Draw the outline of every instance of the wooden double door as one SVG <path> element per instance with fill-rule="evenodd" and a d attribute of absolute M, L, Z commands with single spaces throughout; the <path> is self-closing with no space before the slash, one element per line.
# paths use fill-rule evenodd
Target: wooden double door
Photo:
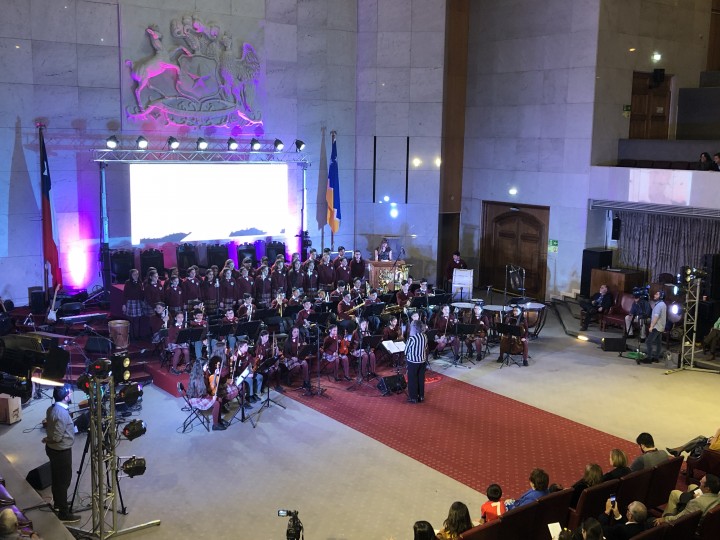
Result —
<path fill-rule="evenodd" d="M 480 260 L 480 284 L 492 284 L 494 289 L 501 290 L 505 287 L 507 264 L 525 269 L 525 295 L 540 301 L 545 301 L 547 266 L 548 231 L 550 208 L 542 206 L 516 205 L 486 201 L 483 204 L 483 230 Z"/>

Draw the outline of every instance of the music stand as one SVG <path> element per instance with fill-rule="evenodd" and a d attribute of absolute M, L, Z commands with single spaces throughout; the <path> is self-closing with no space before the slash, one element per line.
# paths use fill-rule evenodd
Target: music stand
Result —
<path fill-rule="evenodd" d="M 251 415 L 246 417 L 244 403 L 245 405 L 245 396 L 244 383 L 248 377 L 251 371 L 250 366 L 247 366 L 240 375 L 236 378 L 235 382 L 238 388 L 239 392 L 238 398 L 239 408 L 233 415 L 230 420 L 230 426 L 236 418 L 239 411 L 241 415 L 240 421 L 243 423 L 249 419 L 254 429 L 256 425 Z"/>
<path fill-rule="evenodd" d="M 258 410 L 251 414 L 250 417 L 255 416 L 257 417 L 257 422 L 253 423 L 254 428 L 260 420 L 260 414 L 262 410 L 270 408 L 270 404 L 271 402 L 285 410 L 285 406 L 270 398 L 270 388 L 269 379 L 266 382 L 266 397 L 263 401 Z M 264 380 L 268 371 L 273 365 L 274 363 L 278 362 L 278 358 L 274 357 L 271 357 L 263 360 L 257 367 L 255 371 L 263 374 Z"/>
<path fill-rule="evenodd" d="M 177 337 L 175 342 L 176 344 L 191 343 L 201 340 L 205 331 L 205 327 L 189 327 L 180 330 Z"/>
<path fill-rule="evenodd" d="M 249 339 L 247 340 L 252 342 L 256 341 L 260 328 L 261 324 L 261 320 L 256 320 L 252 321 L 238 324 L 234 334 L 237 337 L 241 336 L 245 336 Z"/>
<path fill-rule="evenodd" d="M 386 306 L 386 304 L 382 302 L 371 304 L 364 307 L 363 312 L 363 318 L 367 319 L 367 318 L 371 316 L 375 316 L 379 317 L 384 310 Z"/>
<path fill-rule="evenodd" d="M 317 395 L 319 396 L 330 397 L 325 395 L 326 388 L 321 386 L 321 366 L 322 360 L 320 354 L 321 328 L 322 329 L 327 327 L 327 323 L 332 313 L 311 313 L 307 319 L 310 323 L 315 323 L 316 335 L 317 342 L 316 345 L 317 373 L 317 388 L 315 389 L 311 387 L 309 395 L 312 396 Z"/>
<path fill-rule="evenodd" d="M 382 342 L 382 335 L 371 335 L 369 336 L 364 336 L 361 341 L 360 346 L 360 350 L 368 355 L 368 368 L 369 366 L 369 349 L 377 349 Z M 372 388 L 370 384 L 364 380 L 364 376 L 362 374 L 362 352 L 357 358 L 358 364 L 356 380 L 347 390 L 353 390 L 357 387 L 365 385 Z M 370 380 L 370 376 L 368 372 L 368 381 Z"/>
<path fill-rule="evenodd" d="M 299 312 L 302 311 L 303 307 L 300 303 L 299 305 L 288 306 L 283 309 L 283 316 L 290 318 L 294 320 Z"/>
<path fill-rule="evenodd" d="M 476 325 L 468 324 L 456 323 L 455 328 L 455 332 L 458 337 L 461 335 L 466 337 L 475 333 L 476 329 Z M 465 367 L 470 369 L 470 366 L 461 366 L 464 357 L 471 363 L 475 366 L 475 363 L 470 356 L 466 354 L 463 350 L 465 346 L 465 339 L 461 339 L 461 352 L 459 356 L 459 360 L 454 361 L 452 365 L 456 367 Z"/>
<path fill-rule="evenodd" d="M 496 323 L 497 332 L 502 335 L 509 335 L 515 337 L 520 338 L 522 334 L 522 327 L 515 325 L 510 325 L 502 323 Z M 509 352 L 506 352 L 501 365 L 501 367 L 510 365 L 510 360 L 519 367 L 522 365 L 517 359 L 513 358 L 513 356 L 517 356 Z"/>

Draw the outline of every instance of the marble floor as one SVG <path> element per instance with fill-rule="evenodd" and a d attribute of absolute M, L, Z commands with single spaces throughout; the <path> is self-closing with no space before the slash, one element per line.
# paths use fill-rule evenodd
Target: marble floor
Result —
<path fill-rule="evenodd" d="M 130 513 L 118 519 L 121 529 L 159 519 L 162 525 L 133 533 L 133 537 L 159 539 L 207 537 L 269 539 L 284 538 L 288 518 L 277 517 L 277 509 L 299 510 L 307 540 L 374 539 L 406 539 L 412 537 L 412 523 L 423 518 L 439 529 L 452 501 L 461 500 L 468 504 L 474 517 L 478 515 L 483 495 L 377 442 L 286 397 L 278 398 L 288 409 L 274 407 L 264 412 L 255 430 L 249 423 L 234 425 L 225 432 L 206 432 L 200 428 L 184 435 L 177 431 L 185 417 L 179 400 L 152 386 L 146 388 L 140 417 L 148 423 L 148 434 L 132 442 L 122 441 L 117 455 L 146 457 L 149 468 L 143 477 L 121 479 L 121 491 Z M 531 343 L 531 367 L 500 369 L 494 361 L 484 361 L 471 369 L 437 368 L 448 375 L 632 441 L 640 431 L 652 432 L 659 446 L 677 445 L 697 435 L 712 433 L 718 426 L 720 399 L 718 374 L 687 371 L 667 376 L 663 364 L 637 366 L 634 362 L 600 350 L 598 345 L 567 337 L 552 310 L 539 339 Z M 12 426 L 0 426 L 0 450 L 22 475 L 45 461 L 40 424 L 49 400 L 30 403 L 23 411 L 23 421 Z M 89 495 L 89 472 L 82 474 L 78 493 L 84 501 Z M 79 463 L 85 436 L 80 437 L 74 448 L 75 468 Z M 432 392 L 429 386 L 426 406 L 432 406 Z M 83 512 L 83 523 L 87 526 L 91 513 Z M 357 414 L 363 414 L 361 400 Z M 41 494 L 50 497 L 48 489 Z"/>

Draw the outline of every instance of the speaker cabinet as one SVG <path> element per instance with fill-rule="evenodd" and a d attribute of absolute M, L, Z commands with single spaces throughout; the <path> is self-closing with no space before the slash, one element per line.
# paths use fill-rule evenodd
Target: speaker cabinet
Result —
<path fill-rule="evenodd" d="M 700 301 L 698 304 L 698 317 L 696 323 L 696 336 L 695 341 L 701 341 L 709 332 L 715 322 L 720 316 L 720 301 L 714 300 L 709 300 L 707 301 Z"/>
<path fill-rule="evenodd" d="M 26 477 L 26 481 L 36 490 L 40 490 L 45 489 L 51 485 L 51 476 L 50 461 L 30 471 Z"/>
<path fill-rule="evenodd" d="M 702 282 L 702 295 L 706 296 L 710 299 L 715 300 L 720 300 L 720 254 L 706 254 L 703 258 L 703 265 L 708 274 L 706 279 Z"/>
<path fill-rule="evenodd" d="M 606 337 L 601 340 L 601 347 L 603 351 L 610 352 L 626 352 L 626 338 L 624 337 L 614 338 Z"/>
<path fill-rule="evenodd" d="M 580 294 L 585 297 L 589 297 L 591 292 L 590 290 L 592 269 L 597 268 L 604 268 L 612 266 L 612 251 L 604 248 L 590 248 L 583 250 L 580 290 Z"/>
<path fill-rule="evenodd" d="M 407 383 L 402 375 L 393 375 L 391 376 L 382 377 L 377 385 L 377 387 L 383 396 L 393 393 L 399 393 L 404 391 L 407 387 Z"/>
<path fill-rule="evenodd" d="M 29 289 L 29 297 L 30 309 L 32 314 L 37 315 L 44 314 L 47 306 L 45 300 L 45 294 L 41 287 L 34 287 Z"/>

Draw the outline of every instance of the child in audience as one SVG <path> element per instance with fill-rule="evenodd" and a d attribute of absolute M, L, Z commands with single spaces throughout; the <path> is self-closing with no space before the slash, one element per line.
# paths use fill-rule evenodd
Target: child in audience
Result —
<path fill-rule="evenodd" d="M 502 497 L 502 490 L 500 485 L 494 483 L 489 485 L 486 492 L 488 499 L 481 507 L 481 523 L 487 523 L 496 520 L 506 511 L 505 505 L 505 501 Z"/>
<path fill-rule="evenodd" d="M 425 521 L 416 521 L 413 527 L 413 534 L 414 532 L 413 540 L 436 540 L 436 535 L 432 526 L 429 522 Z"/>
<path fill-rule="evenodd" d="M 460 535 L 473 527 L 468 508 L 464 503 L 457 501 L 451 505 L 447 519 L 443 522 L 443 529 L 437 535 L 437 540 L 457 540 Z"/>

